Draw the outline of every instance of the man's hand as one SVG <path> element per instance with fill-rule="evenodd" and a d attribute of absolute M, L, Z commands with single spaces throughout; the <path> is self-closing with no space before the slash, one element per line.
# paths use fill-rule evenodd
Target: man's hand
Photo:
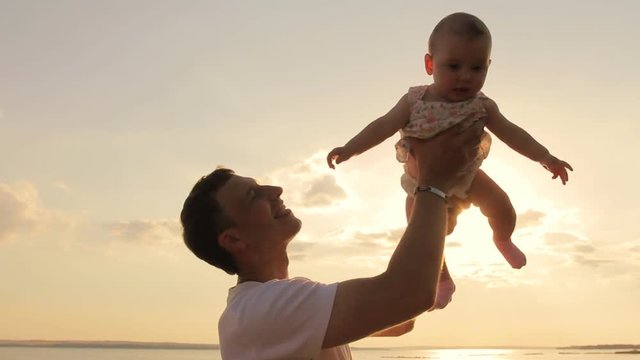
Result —
<path fill-rule="evenodd" d="M 550 154 L 548 154 L 544 159 L 540 161 L 540 162 L 544 168 L 552 173 L 553 175 L 552 179 L 560 178 L 564 186 L 568 180 L 568 176 L 567 169 L 573 171 L 571 165 L 566 162 L 561 160 Z"/>
<path fill-rule="evenodd" d="M 330 151 L 327 157 L 327 161 L 328 165 L 331 169 L 335 169 L 333 162 L 334 160 L 336 165 L 348 160 L 354 155 L 350 152 L 344 147 L 337 147 Z"/>
<path fill-rule="evenodd" d="M 461 170 L 475 158 L 484 128 L 484 121 L 478 121 L 468 127 L 464 127 L 460 124 L 447 130 L 428 140 L 421 140 L 413 138 L 406 138 L 410 146 L 410 156 L 414 157 L 418 165 L 418 184 L 435 186 L 446 193 L 457 182 Z"/>

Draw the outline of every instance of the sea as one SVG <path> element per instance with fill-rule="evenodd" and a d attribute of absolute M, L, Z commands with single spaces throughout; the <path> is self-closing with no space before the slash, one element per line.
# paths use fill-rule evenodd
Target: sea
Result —
<path fill-rule="evenodd" d="M 632 354 L 615 354 L 615 350 L 564 350 L 544 348 L 530 349 L 406 349 L 402 348 L 380 349 L 357 349 L 352 349 L 352 355 L 355 360 L 406 359 L 425 359 L 458 360 L 464 359 L 483 360 L 568 360 L 576 359 L 593 360 L 640 360 L 640 355 Z M 0 347 L 0 360 L 222 360 L 219 350 L 149 349 L 94 348 Z"/>

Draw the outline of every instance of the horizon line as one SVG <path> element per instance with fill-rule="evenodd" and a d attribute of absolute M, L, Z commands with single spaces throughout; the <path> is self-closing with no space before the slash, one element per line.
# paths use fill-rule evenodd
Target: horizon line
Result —
<path fill-rule="evenodd" d="M 139 349 L 161 349 L 168 350 L 172 349 L 181 350 L 219 350 L 219 344 L 211 343 L 189 343 L 169 341 L 140 341 L 118 340 L 50 340 L 34 339 L 22 340 L 0 339 L 0 347 L 50 347 L 73 348 L 106 348 Z M 598 344 L 596 345 L 545 346 L 515 346 L 493 345 L 476 345 L 442 346 L 409 345 L 403 346 L 351 346 L 352 349 L 374 350 L 379 349 L 478 349 L 595 349 L 613 349 L 640 348 L 640 344 Z"/>

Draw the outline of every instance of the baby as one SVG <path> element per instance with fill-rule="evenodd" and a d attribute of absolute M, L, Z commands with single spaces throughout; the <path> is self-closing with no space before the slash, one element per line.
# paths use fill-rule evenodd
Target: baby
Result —
<path fill-rule="evenodd" d="M 434 29 L 429 39 L 428 52 L 424 59 L 427 74 L 433 76 L 433 84 L 412 87 L 389 112 L 371 123 L 343 146 L 334 149 L 326 156 L 329 167 L 334 168 L 333 161 L 338 164 L 377 145 L 400 130 L 401 138 L 396 144 L 396 158 L 404 164 L 404 173 L 401 177 L 401 185 L 407 194 L 406 205 L 406 216 L 410 217 L 415 191 L 428 191 L 449 201 L 449 234 L 453 230 L 457 214 L 470 203 L 478 207 L 487 218 L 493 233 L 494 244 L 509 264 L 517 270 L 526 265 L 526 257 L 510 239 L 515 226 L 516 214 L 508 196 L 492 179 L 479 168 L 489 152 L 492 137 L 484 132 L 474 163 L 461 176 L 459 182 L 449 194 L 416 183 L 417 174 L 415 162 L 404 138 L 411 137 L 426 139 L 435 136 L 444 130 L 458 124 L 464 127 L 476 121 L 484 121 L 488 130 L 514 150 L 540 164 L 553 174 L 553 179 L 559 177 L 564 185 L 568 180 L 567 169 L 574 170 L 567 162 L 558 159 L 524 130 L 507 119 L 501 114 L 496 103 L 481 92 L 491 61 L 490 57 L 492 42 L 490 32 L 483 22 L 475 16 L 464 13 L 454 13 L 441 20 Z M 450 301 L 456 288 L 444 262 L 433 309 L 444 308 Z"/>

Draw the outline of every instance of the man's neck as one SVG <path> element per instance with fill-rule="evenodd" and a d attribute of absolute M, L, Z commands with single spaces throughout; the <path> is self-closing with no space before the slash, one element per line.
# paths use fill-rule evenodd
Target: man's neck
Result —
<path fill-rule="evenodd" d="M 276 266 L 264 266 L 260 268 L 256 269 L 249 269 L 242 271 L 238 272 L 238 284 L 245 282 L 251 281 L 260 282 L 266 282 L 272 280 L 288 279 L 288 258 L 285 258 L 285 261 L 281 262 Z"/>
<path fill-rule="evenodd" d="M 238 274 L 238 284 L 244 282 L 252 281 L 259 282 L 266 282 L 271 280 L 288 279 L 288 268 L 289 260 L 285 248 L 281 251 L 276 251 L 257 253 L 252 254 L 252 256 L 240 259 L 237 259 L 239 269 Z"/>
<path fill-rule="evenodd" d="M 251 281 L 258 282 L 266 282 L 272 280 L 288 279 L 288 272 L 286 269 L 283 271 L 279 271 L 269 275 L 265 274 L 257 275 L 259 274 L 246 273 L 238 274 L 238 284 Z"/>

